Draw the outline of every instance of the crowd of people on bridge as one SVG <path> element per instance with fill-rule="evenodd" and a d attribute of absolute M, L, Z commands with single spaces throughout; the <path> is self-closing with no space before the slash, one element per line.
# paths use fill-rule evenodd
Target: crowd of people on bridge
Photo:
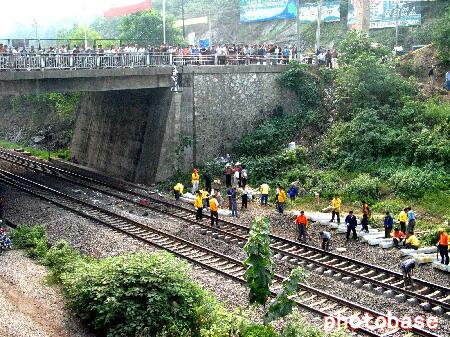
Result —
<path fill-rule="evenodd" d="M 106 59 L 119 56 L 130 55 L 140 56 L 142 59 L 134 59 L 130 62 L 122 61 L 106 66 L 128 66 L 139 65 L 140 61 L 145 66 L 145 60 L 144 56 L 149 55 L 155 56 L 170 55 L 170 59 L 173 64 L 182 65 L 230 65 L 253 64 L 287 64 L 292 60 L 299 60 L 305 63 L 312 63 L 315 57 L 319 65 L 325 65 L 331 68 L 337 66 L 337 50 L 326 50 L 320 49 L 300 56 L 295 46 L 272 44 L 219 44 L 209 47 L 195 45 L 183 46 L 179 45 L 173 46 L 164 44 L 157 46 L 134 44 L 125 44 L 104 46 L 99 44 L 91 48 L 78 45 L 72 46 L 68 44 L 59 46 L 41 47 L 12 46 L 5 44 L 0 44 L 0 69 L 20 69 L 22 64 L 21 60 L 39 57 L 55 60 L 55 56 L 95 56 L 101 59 Z M 56 62 L 46 62 L 45 67 L 69 66 L 66 63 L 60 65 Z M 86 67 L 105 67 L 105 62 L 95 62 Z"/>
<path fill-rule="evenodd" d="M 229 163 L 225 165 L 223 180 L 219 179 L 213 180 L 208 173 L 201 175 L 198 169 L 194 169 L 191 176 L 192 193 L 195 197 L 194 204 L 196 211 L 196 218 L 199 220 L 203 219 L 203 211 L 210 211 L 211 226 L 219 226 L 219 208 L 228 208 L 232 217 L 239 217 L 238 200 L 242 200 L 240 210 L 248 209 L 248 200 L 259 196 L 259 205 L 264 208 L 268 206 L 269 194 L 272 188 L 266 183 L 261 184 L 258 190 L 250 189 L 248 185 L 249 174 L 245 165 L 237 162 L 233 165 Z M 406 207 L 397 216 L 398 226 L 394 227 L 395 221 L 390 212 L 386 212 L 383 221 L 385 238 L 391 239 L 395 247 L 417 250 L 420 246 L 420 242 L 414 232 L 416 224 L 416 215 L 412 207 Z M 344 219 L 346 226 L 346 240 L 358 240 L 357 229 L 359 223 L 361 227 L 361 232 L 369 233 L 369 225 L 373 220 L 372 211 L 367 201 L 361 200 L 360 220 L 351 209 Z M 299 193 L 298 187 L 293 183 L 286 192 L 282 185 L 276 185 L 274 199 L 277 212 L 283 214 L 287 199 L 295 200 Z M 302 209 L 295 218 L 294 223 L 297 229 L 298 240 L 306 243 L 312 237 L 308 234 L 311 230 L 311 222 Z M 437 244 L 441 257 L 442 264 L 449 265 L 448 246 L 448 236 L 442 228 L 439 232 L 439 240 Z M 337 193 L 331 200 L 329 209 L 331 213 L 330 224 L 336 221 L 339 226 L 341 222 L 341 210 L 342 200 Z M 322 242 L 322 249 L 329 250 L 331 241 L 331 233 L 327 231 L 319 231 L 319 236 Z M 183 195 L 184 187 L 180 182 L 174 186 L 174 194 L 177 201 Z M 226 202 L 222 196 L 221 182 L 225 182 Z"/>

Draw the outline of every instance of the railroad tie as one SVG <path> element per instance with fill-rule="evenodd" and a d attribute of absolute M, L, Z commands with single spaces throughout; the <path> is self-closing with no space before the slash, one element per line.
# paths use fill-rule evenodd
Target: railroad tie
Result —
<path fill-rule="evenodd" d="M 315 299 L 317 296 L 318 295 L 312 294 L 311 296 L 306 298 L 302 299 L 303 302 L 308 302 Z"/>
<path fill-rule="evenodd" d="M 324 298 L 326 299 L 322 299 L 317 302 L 312 303 L 311 306 L 315 306 L 317 307 L 328 301 L 328 299 Z"/>
<path fill-rule="evenodd" d="M 376 272 L 373 270 L 369 270 L 368 272 L 360 274 L 360 276 L 368 277 L 369 276 L 373 274 L 374 273 Z"/>
<path fill-rule="evenodd" d="M 358 269 L 353 271 L 353 272 L 358 274 L 359 273 L 367 269 L 365 267 L 361 267 L 359 268 Z"/>
<path fill-rule="evenodd" d="M 427 297 L 435 299 L 437 297 L 438 297 L 442 296 L 442 292 L 438 290 L 437 290 L 432 293 L 427 295 Z"/>
<path fill-rule="evenodd" d="M 424 287 L 415 291 L 419 294 L 425 294 L 429 292 L 430 291 L 428 287 Z"/>

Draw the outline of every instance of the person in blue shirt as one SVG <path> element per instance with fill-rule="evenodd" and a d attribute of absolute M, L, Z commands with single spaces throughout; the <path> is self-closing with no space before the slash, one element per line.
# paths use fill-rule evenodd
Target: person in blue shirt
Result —
<path fill-rule="evenodd" d="M 291 200 L 294 201 L 297 195 L 298 195 L 298 191 L 297 187 L 294 186 L 296 185 L 291 185 L 289 191 L 288 189 L 288 194 Z"/>
<path fill-rule="evenodd" d="M 414 212 L 411 207 L 409 207 L 407 208 L 408 224 L 408 232 L 414 232 L 414 228 L 416 223 L 416 217 Z"/>
<path fill-rule="evenodd" d="M 357 219 L 355 215 L 354 216 L 353 211 L 350 211 L 348 215 L 347 215 L 345 219 L 345 223 L 347 224 L 347 228 L 346 239 L 349 240 L 350 236 L 350 232 L 354 233 L 353 234 L 353 239 L 356 240 L 357 240 L 356 226 L 357 226 Z"/>
<path fill-rule="evenodd" d="M 393 226 L 393 219 L 391 215 L 390 216 L 390 212 L 386 212 L 386 215 L 384 219 L 385 237 L 386 238 L 390 238 Z"/>

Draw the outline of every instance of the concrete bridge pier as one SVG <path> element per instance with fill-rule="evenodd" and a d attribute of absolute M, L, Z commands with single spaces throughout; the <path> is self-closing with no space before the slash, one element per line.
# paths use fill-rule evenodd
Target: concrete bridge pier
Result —
<path fill-rule="evenodd" d="M 172 174 L 175 168 L 175 159 L 179 160 L 180 170 L 191 161 L 191 156 L 180 153 L 179 158 L 175 158 L 172 152 L 176 148 L 180 137 L 191 128 L 182 130 L 182 126 L 191 125 L 191 121 L 181 120 L 180 108 L 181 104 L 181 93 L 172 93 L 169 88 L 148 89 L 94 92 L 86 92 L 82 94 L 80 109 L 76 123 L 71 148 L 72 159 L 81 164 L 113 176 L 140 183 L 149 184 L 166 178 Z"/>

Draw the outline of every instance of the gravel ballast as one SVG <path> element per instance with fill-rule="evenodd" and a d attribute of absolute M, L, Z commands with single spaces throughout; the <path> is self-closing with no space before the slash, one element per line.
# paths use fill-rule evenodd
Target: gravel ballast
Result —
<path fill-rule="evenodd" d="M 17 223 L 46 223 L 48 230 L 48 235 L 51 243 L 61 239 L 66 239 L 75 247 L 87 254 L 98 257 L 110 256 L 132 251 L 153 251 L 153 248 L 138 241 L 124 236 L 85 219 L 33 198 L 16 190 L 7 188 L 8 198 L 6 212 L 7 218 Z M 180 236 L 186 239 L 208 247 L 242 260 L 244 256 L 241 248 L 223 242 L 195 232 L 183 221 L 170 219 L 166 216 L 150 211 L 143 217 L 141 207 L 132 206 L 95 192 L 86 192 L 79 188 L 74 190 L 74 186 L 66 186 L 66 192 L 71 191 L 86 200 L 95 199 L 97 204 L 115 211 L 119 210 L 124 215 Z M 386 307 L 392 306 L 392 300 L 385 300 L 366 291 L 342 284 L 328 277 L 321 277 L 314 274 L 308 281 L 312 286 L 321 287 L 334 294 L 362 304 L 381 312 L 386 312 Z M 244 287 L 194 267 L 193 276 L 203 285 L 214 292 L 219 299 L 226 303 L 229 309 L 247 305 L 247 291 Z M 295 226 L 292 224 L 293 216 L 279 215 L 271 208 L 262 209 L 254 204 L 250 204 L 251 209 L 240 213 L 239 221 L 248 224 L 254 215 L 268 214 L 271 218 L 273 233 L 296 240 Z M 417 313 L 424 314 L 420 309 L 416 310 L 406 306 L 395 304 L 394 310 L 400 314 Z M 366 248 L 373 249 L 358 242 L 351 242 L 347 245 L 358 245 L 351 249 L 358 253 L 356 257 L 366 254 Z M 279 262 L 277 271 L 286 275 L 290 266 Z M 443 321 L 441 331 L 449 331 L 448 321 Z M 337 234 L 333 236 L 335 247 L 341 243 Z M 313 243 L 319 246 L 319 240 L 313 236 Z M 386 262 L 386 258 L 380 258 L 379 266 Z M 64 188 L 64 184 L 54 183 L 60 187 Z M 369 249 L 367 259 L 371 258 L 371 253 Z M 10 207 L 13 201 L 15 207 Z M 313 230 L 319 230 L 319 226 Z M 446 281 L 448 286 L 448 275 Z"/>

